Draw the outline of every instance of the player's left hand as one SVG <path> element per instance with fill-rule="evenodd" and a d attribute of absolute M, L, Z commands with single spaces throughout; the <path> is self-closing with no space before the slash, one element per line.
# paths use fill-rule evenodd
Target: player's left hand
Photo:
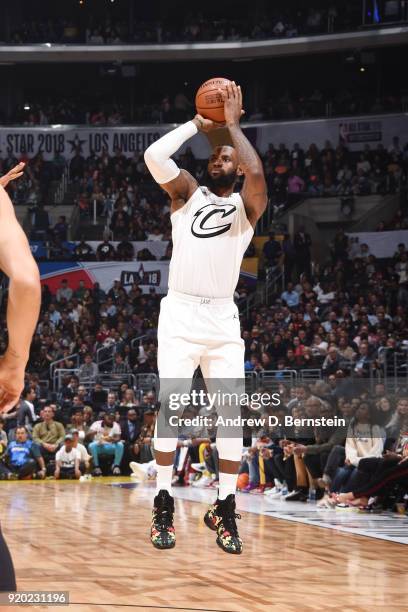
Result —
<path fill-rule="evenodd" d="M 244 113 L 242 106 L 242 94 L 241 87 L 236 85 L 235 81 L 231 81 L 224 89 L 218 89 L 224 102 L 224 109 L 225 121 L 227 125 L 238 125 L 241 118 Z"/>
<path fill-rule="evenodd" d="M 25 368 L 18 363 L 10 362 L 6 355 L 0 359 L 0 413 L 6 413 L 13 409 L 19 401 L 21 393 L 24 387 Z"/>
<path fill-rule="evenodd" d="M 0 178 L 0 185 L 4 188 L 6 188 L 9 182 L 13 181 L 17 179 L 23 175 L 24 171 L 25 164 L 24 162 L 20 162 L 19 164 L 14 167 L 6 174 L 1 177 Z"/>

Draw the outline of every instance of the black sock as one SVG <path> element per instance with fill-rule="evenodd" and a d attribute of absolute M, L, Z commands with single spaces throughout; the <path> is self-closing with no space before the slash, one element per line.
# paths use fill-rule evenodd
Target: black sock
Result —
<path fill-rule="evenodd" d="M 14 568 L 10 553 L 5 540 L 0 529 L 0 592 L 15 591 L 17 590 L 16 583 Z"/>

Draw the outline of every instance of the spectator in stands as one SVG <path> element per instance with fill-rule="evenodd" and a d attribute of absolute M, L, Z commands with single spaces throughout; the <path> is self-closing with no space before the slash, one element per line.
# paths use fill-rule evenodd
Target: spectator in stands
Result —
<path fill-rule="evenodd" d="M 125 238 L 117 245 L 116 252 L 118 261 L 132 261 L 135 255 L 135 251 L 133 245 L 130 241 Z"/>
<path fill-rule="evenodd" d="M 385 438 L 384 437 L 384 431 L 374 422 L 375 413 L 367 402 L 362 402 L 357 409 L 355 415 L 351 421 L 348 431 L 345 445 L 344 454 L 345 458 L 343 467 L 338 468 L 330 488 L 334 492 L 345 492 L 353 489 L 355 484 L 352 477 L 362 458 L 371 457 L 381 457 L 383 452 Z"/>
<path fill-rule="evenodd" d="M 18 408 L 17 417 L 17 426 L 24 426 L 27 430 L 31 431 L 33 426 L 40 417 L 35 413 L 34 403 L 36 399 L 36 391 L 35 387 L 26 387 L 23 391 L 21 400 Z"/>
<path fill-rule="evenodd" d="M 367 377 L 369 374 L 372 361 L 369 355 L 369 343 L 364 341 L 359 343 L 358 352 L 354 368 L 354 371 L 357 376 L 363 377 Z"/>
<path fill-rule="evenodd" d="M 81 236 L 81 240 L 75 247 L 73 252 L 75 257 L 75 261 L 92 261 L 95 255 L 92 248 L 89 244 L 85 242 L 84 236 Z"/>
<path fill-rule="evenodd" d="M 66 427 L 66 432 L 72 434 L 76 432 L 78 436 L 78 441 L 80 444 L 84 444 L 86 440 L 90 425 L 86 424 L 84 420 L 84 406 L 78 406 L 73 408 L 72 407 L 72 412 L 70 422 Z"/>
<path fill-rule="evenodd" d="M 114 359 L 114 364 L 112 369 L 112 373 L 116 375 L 122 375 L 130 373 L 130 369 L 128 363 L 124 361 L 123 355 L 120 353 L 116 353 Z"/>
<path fill-rule="evenodd" d="M 73 438 L 72 434 L 66 434 L 64 438 L 64 444 L 58 451 L 55 456 L 56 464 L 54 475 L 55 479 L 78 479 L 81 477 L 80 464 L 81 454 L 73 445 Z"/>
<path fill-rule="evenodd" d="M 142 424 L 142 419 L 134 407 L 127 410 L 126 417 L 120 420 L 121 436 L 125 446 L 124 453 L 125 459 L 124 463 L 127 465 L 136 458 L 133 452 L 133 448 L 140 435 Z"/>
<path fill-rule="evenodd" d="M 263 253 L 265 261 L 265 266 L 269 268 L 274 268 L 279 265 L 282 257 L 282 251 L 281 244 L 275 238 L 273 233 L 270 233 L 268 241 L 264 243 L 263 249 Z"/>
<path fill-rule="evenodd" d="M 77 289 L 73 292 L 73 297 L 79 300 L 79 301 L 83 301 L 85 293 L 87 289 L 86 289 L 84 280 L 80 279 L 82 280 L 79 280 Z"/>
<path fill-rule="evenodd" d="M 110 243 L 108 238 L 106 237 L 102 243 L 98 245 L 96 252 L 96 257 L 97 261 L 112 261 L 115 256 L 115 250 L 114 246 Z"/>
<path fill-rule="evenodd" d="M 94 362 L 90 353 L 87 353 L 84 358 L 84 362 L 80 368 L 78 374 L 80 381 L 95 381 L 99 374 L 99 370 L 98 365 Z"/>
<path fill-rule="evenodd" d="M 50 462 L 54 462 L 56 452 L 64 440 L 65 432 L 64 426 L 60 423 L 54 420 L 54 414 L 52 409 L 48 404 L 41 412 L 42 422 L 36 424 L 33 429 L 32 439 L 40 448 L 42 456 L 48 469 Z"/>
<path fill-rule="evenodd" d="M 305 273 L 309 279 L 311 271 L 311 249 L 312 243 L 310 235 L 306 232 L 304 226 L 300 226 L 299 231 L 295 233 L 294 240 L 294 244 L 296 265 L 297 269 L 299 275 Z"/>
<path fill-rule="evenodd" d="M 32 224 L 31 239 L 36 240 L 43 240 L 47 238 L 49 233 L 50 225 L 49 214 L 44 208 L 44 204 L 40 201 L 33 210 L 31 222 Z"/>
<path fill-rule="evenodd" d="M 62 279 L 61 282 L 61 287 L 57 290 L 56 295 L 57 302 L 61 302 L 63 300 L 67 301 L 67 302 L 71 300 L 73 293 L 72 289 L 68 286 L 68 280 L 66 279 Z"/>
<path fill-rule="evenodd" d="M 57 221 L 53 228 L 53 231 L 54 235 L 62 241 L 66 241 L 67 239 L 68 229 L 68 225 L 66 221 L 66 216 L 60 216 Z"/>
<path fill-rule="evenodd" d="M 117 475 L 121 474 L 120 466 L 124 451 L 124 445 L 121 441 L 121 430 L 119 424 L 115 422 L 113 413 L 105 413 L 102 420 L 97 421 L 92 424 L 90 428 L 90 434 L 94 435 L 94 441 L 88 446 L 92 456 L 94 468 L 93 476 L 101 476 L 102 472 L 99 461 L 101 455 L 113 456 L 113 462 L 111 466 L 112 474 Z"/>
<path fill-rule="evenodd" d="M 107 413 L 114 414 L 119 410 L 119 403 L 117 398 L 117 394 L 112 391 L 108 393 L 106 403 L 102 405 L 101 410 Z"/>
<path fill-rule="evenodd" d="M 8 444 L 5 459 L 6 463 L 0 462 L 0 478 L 13 479 L 13 478 L 24 479 L 31 477 L 35 473 L 41 478 L 45 478 L 46 472 L 45 463 L 38 447 L 32 440 L 28 439 L 28 434 L 27 429 L 23 426 L 18 426 L 15 433 L 15 439 Z"/>
<path fill-rule="evenodd" d="M 152 448 L 152 444 L 154 432 L 156 416 L 155 410 L 147 406 L 143 414 L 143 422 L 141 430 L 132 450 L 137 462 L 142 463 L 147 463 L 153 459 Z M 154 392 L 152 395 L 154 401 Z"/>
<path fill-rule="evenodd" d="M 75 155 L 71 159 L 69 166 L 70 178 L 72 181 L 76 181 L 80 180 L 83 176 L 85 168 L 85 159 L 81 154 L 81 150 L 78 146 L 75 151 Z"/>
<path fill-rule="evenodd" d="M 73 442 L 73 448 L 79 452 L 80 460 L 80 469 L 82 474 L 89 473 L 90 469 L 90 463 L 91 457 L 88 453 L 86 447 L 81 442 L 81 431 L 73 428 L 70 432 L 72 436 Z"/>
<path fill-rule="evenodd" d="M 296 308 L 299 304 L 299 295 L 297 291 L 295 291 L 294 286 L 292 282 L 288 282 L 286 290 L 281 294 L 281 298 L 284 302 L 289 308 Z"/>
<path fill-rule="evenodd" d="M 330 346 L 322 366 L 322 372 L 325 377 L 327 377 L 332 374 L 334 374 L 340 369 L 341 363 L 339 354 L 336 346 Z"/>

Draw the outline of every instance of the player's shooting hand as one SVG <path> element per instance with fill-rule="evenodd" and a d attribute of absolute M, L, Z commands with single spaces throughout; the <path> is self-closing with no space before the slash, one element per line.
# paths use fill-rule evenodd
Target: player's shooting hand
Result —
<path fill-rule="evenodd" d="M 241 118 L 244 113 L 242 106 L 242 94 L 241 87 L 236 85 L 237 84 L 233 81 L 227 85 L 225 89 L 218 89 L 224 102 L 224 109 L 225 121 L 227 125 L 238 125 Z"/>
<path fill-rule="evenodd" d="M 214 130 L 224 126 L 224 124 L 215 122 L 209 119 L 205 118 L 198 114 L 196 114 L 193 120 L 195 124 L 199 131 L 206 133 Z"/>
<path fill-rule="evenodd" d="M 4 188 L 6 188 L 9 182 L 15 180 L 23 175 L 24 171 L 25 164 L 24 162 L 20 162 L 19 164 L 14 167 L 6 174 L 1 177 L 0 178 L 0 185 Z"/>
<path fill-rule="evenodd" d="M 6 356 L 0 358 L 0 413 L 5 413 L 10 411 L 19 401 L 21 393 L 24 387 L 24 383 L 25 367 L 20 363 L 12 361 Z"/>

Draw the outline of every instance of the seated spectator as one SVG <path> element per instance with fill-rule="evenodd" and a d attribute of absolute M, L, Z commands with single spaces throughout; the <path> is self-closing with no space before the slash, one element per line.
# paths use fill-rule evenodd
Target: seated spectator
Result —
<path fill-rule="evenodd" d="M 396 485 L 400 485 L 403 495 L 407 490 L 408 466 L 408 428 L 404 427 L 397 442 L 395 451 L 387 451 L 384 457 L 379 458 L 371 457 L 361 459 L 358 466 L 353 488 L 350 492 L 342 493 L 338 495 L 334 495 L 335 502 L 346 504 L 352 506 L 367 506 L 369 502 L 370 497 L 377 496 L 385 496 L 391 492 Z"/>
<path fill-rule="evenodd" d="M 281 294 L 281 298 L 289 308 L 294 308 L 298 306 L 299 304 L 299 294 L 294 290 L 294 286 L 292 282 L 288 282 L 286 290 Z"/>
<path fill-rule="evenodd" d="M 133 448 L 140 435 L 141 427 L 141 418 L 135 408 L 131 408 L 127 410 L 126 417 L 120 420 L 121 435 L 125 446 L 124 452 L 125 456 L 125 465 L 127 465 L 136 458 L 133 452 Z"/>
<path fill-rule="evenodd" d="M 81 443 L 80 438 L 81 430 L 76 429 L 72 429 L 70 432 L 72 436 L 73 442 L 73 448 L 79 452 L 80 458 L 80 469 L 82 474 L 89 473 L 90 469 L 90 463 L 91 457 L 88 453 L 86 447 Z"/>
<path fill-rule="evenodd" d="M 45 478 L 46 474 L 46 469 L 44 459 L 41 455 L 40 449 L 32 440 L 28 439 L 28 430 L 23 426 L 18 426 L 15 432 L 15 439 L 8 444 L 5 457 L 5 463 L 0 462 L 0 478 L 5 478 L 10 479 L 14 478 L 23 479 L 30 477 L 35 473 L 41 478 Z"/>
<path fill-rule="evenodd" d="M 132 261 L 135 255 L 135 251 L 133 245 L 129 240 L 123 239 L 117 246 L 117 259 L 120 261 Z"/>
<path fill-rule="evenodd" d="M 95 256 L 94 252 L 92 248 L 89 244 L 85 242 L 84 237 L 81 237 L 81 241 L 75 246 L 73 253 L 76 261 L 88 261 L 93 260 L 94 256 Z"/>
<path fill-rule="evenodd" d="M 64 444 L 58 451 L 55 456 L 56 464 L 54 475 L 55 479 L 78 479 L 81 477 L 80 464 L 80 460 L 81 456 L 79 451 L 73 445 L 73 438 L 72 434 L 66 434 L 64 438 Z"/>
<path fill-rule="evenodd" d="M 105 413 L 102 420 L 95 421 L 90 428 L 90 434 L 94 434 L 94 441 L 88 445 L 91 453 L 94 467 L 93 476 L 101 476 L 102 472 L 99 461 L 101 455 L 113 456 L 113 461 L 111 468 L 113 475 L 121 475 L 120 465 L 123 457 L 124 449 L 124 445 L 121 441 L 121 430 L 119 424 L 114 421 L 114 414 L 110 413 Z"/>
<path fill-rule="evenodd" d="M 21 400 L 18 408 L 17 417 L 17 426 L 25 426 L 29 430 L 31 430 L 34 424 L 38 421 L 40 417 L 35 413 L 34 404 L 36 397 L 36 391 L 35 387 L 26 387 L 23 391 Z"/>
<path fill-rule="evenodd" d="M 101 410 L 104 412 L 111 414 L 115 414 L 119 409 L 119 403 L 117 398 L 117 394 L 114 392 L 109 392 L 107 396 L 107 401 L 101 406 Z"/>
<path fill-rule="evenodd" d="M 115 249 L 113 245 L 109 242 L 108 238 L 105 238 L 102 243 L 99 244 L 96 251 L 96 257 L 97 261 L 113 261 L 115 256 Z"/>
<path fill-rule="evenodd" d="M 66 427 L 66 432 L 73 434 L 74 432 L 77 433 L 77 439 L 80 444 L 84 444 L 87 438 L 90 426 L 84 420 L 84 407 L 76 407 L 78 408 L 73 408 L 73 412 L 70 419 L 70 423 Z"/>
<path fill-rule="evenodd" d="M 112 374 L 119 375 L 117 376 L 124 375 L 130 373 L 130 369 L 128 364 L 124 359 L 122 354 L 118 353 L 116 353 L 114 359 L 114 364 L 112 368 Z"/>
<path fill-rule="evenodd" d="M 381 457 L 383 452 L 385 437 L 385 433 L 378 425 L 373 422 L 374 416 L 374 412 L 367 402 L 362 402 L 356 411 L 354 418 L 352 419 L 348 430 L 344 452 L 345 454 L 344 466 L 338 468 L 330 488 L 334 492 L 347 492 L 354 488 L 354 482 L 353 475 L 361 459 L 368 457 Z"/>
<path fill-rule="evenodd" d="M 97 411 L 101 410 L 104 403 L 106 403 L 108 393 L 103 387 L 101 383 L 96 383 L 92 391 L 91 390 L 90 403 L 95 409 Z"/>
<path fill-rule="evenodd" d="M 72 289 L 68 286 L 68 280 L 64 278 L 61 282 L 61 287 L 57 290 L 56 294 L 56 298 L 57 302 L 61 302 L 61 300 L 66 300 L 66 302 L 68 302 L 72 299 L 73 293 Z"/>
<path fill-rule="evenodd" d="M 88 380 L 94 381 L 98 377 L 99 373 L 99 369 L 97 364 L 92 361 L 92 355 L 88 353 L 85 356 L 84 360 L 84 364 L 79 368 L 78 375 L 81 382 Z"/>
<path fill-rule="evenodd" d="M 366 377 L 369 375 L 372 362 L 372 360 L 369 355 L 369 344 L 363 340 L 358 347 L 358 355 L 357 353 L 354 369 L 355 374 L 361 377 Z"/>
<path fill-rule="evenodd" d="M 330 346 L 328 350 L 327 356 L 326 356 L 322 366 L 322 372 L 324 376 L 328 376 L 337 372 L 340 368 L 340 357 L 336 346 Z"/>
<path fill-rule="evenodd" d="M 64 426 L 60 423 L 54 420 L 54 413 L 51 407 L 49 405 L 44 407 L 41 413 L 42 421 L 34 426 L 32 436 L 33 441 L 40 447 L 42 457 L 44 458 L 47 469 L 50 469 L 50 463 L 55 461 L 55 455 L 64 440 L 65 432 Z"/>
<path fill-rule="evenodd" d="M 156 414 L 154 410 L 148 407 L 143 414 L 143 423 L 138 437 L 132 448 L 133 454 L 137 462 L 142 463 L 150 462 L 153 458 L 152 449 L 152 445 L 156 418 Z"/>

